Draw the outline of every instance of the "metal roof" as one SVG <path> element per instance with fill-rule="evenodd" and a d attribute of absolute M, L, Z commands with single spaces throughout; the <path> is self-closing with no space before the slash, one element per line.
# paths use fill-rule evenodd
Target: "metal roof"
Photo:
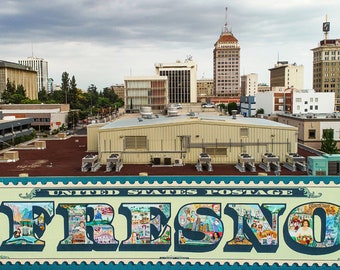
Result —
<path fill-rule="evenodd" d="M 139 127 L 144 126 L 151 126 L 166 124 L 180 123 L 196 121 L 206 121 L 218 123 L 224 123 L 227 125 L 234 125 L 236 124 L 248 126 L 265 126 L 270 127 L 291 128 L 295 128 L 295 127 L 281 123 L 265 119 L 248 117 L 238 116 L 234 120 L 232 116 L 220 115 L 214 115 L 201 113 L 193 117 L 187 115 L 181 114 L 177 116 L 170 117 L 162 115 L 153 115 L 152 119 L 142 118 L 139 115 L 134 117 L 124 117 L 108 123 L 99 129 L 125 128 Z"/>

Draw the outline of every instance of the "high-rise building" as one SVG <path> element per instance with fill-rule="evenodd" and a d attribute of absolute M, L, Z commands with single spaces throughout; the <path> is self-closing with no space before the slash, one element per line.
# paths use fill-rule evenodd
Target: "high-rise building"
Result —
<path fill-rule="evenodd" d="M 48 62 L 41 58 L 31 57 L 26 58 L 28 59 L 23 60 L 19 60 L 18 63 L 22 65 L 28 66 L 33 68 L 33 70 L 37 71 L 37 79 L 38 91 L 41 91 L 44 87 L 47 92 L 51 92 L 51 90 L 49 87 L 48 78 L 49 80 L 48 73 Z"/>
<path fill-rule="evenodd" d="M 227 26 L 227 21 L 219 38 L 214 46 L 213 56 L 214 82 L 215 95 L 217 96 L 236 97 L 240 96 L 240 47 L 238 41 L 234 36 Z"/>
<path fill-rule="evenodd" d="M 26 96 L 30 99 L 34 100 L 38 99 L 38 93 L 37 86 L 36 82 L 37 72 L 32 69 L 32 68 L 15 63 L 0 60 L 0 101 L 1 99 L 1 95 L 6 88 L 7 81 L 14 84 L 16 88 L 20 85 L 22 85 L 26 92 Z"/>
<path fill-rule="evenodd" d="M 175 63 L 155 63 L 156 74 L 160 76 L 167 76 L 168 80 L 168 97 L 169 103 L 193 103 L 197 102 L 197 67 L 195 62 L 189 58 L 184 62 L 178 61 Z"/>
<path fill-rule="evenodd" d="M 298 90 L 304 89 L 304 69 L 303 65 L 297 65 L 296 63 L 292 64 L 289 64 L 288 61 L 278 61 L 273 68 L 269 69 L 270 73 L 270 87 L 272 91 L 276 92 L 280 92 L 284 91 L 289 88 L 294 88 Z"/>
<path fill-rule="evenodd" d="M 241 78 L 241 96 L 255 96 L 258 90 L 258 74 L 254 73 L 249 73 L 251 74 L 242 75 Z"/>
<path fill-rule="evenodd" d="M 324 39 L 320 41 L 319 46 L 313 49 L 313 89 L 318 92 L 335 92 L 335 108 L 338 112 L 340 109 L 340 39 L 328 39 L 328 33 L 330 29 L 330 24 L 327 20 L 323 24 L 323 31 L 325 35 Z"/>

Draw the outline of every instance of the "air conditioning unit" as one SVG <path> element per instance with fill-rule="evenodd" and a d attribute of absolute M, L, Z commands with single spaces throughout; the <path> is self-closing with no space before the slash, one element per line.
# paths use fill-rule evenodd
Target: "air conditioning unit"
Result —
<path fill-rule="evenodd" d="M 153 160 L 153 164 L 156 165 L 160 165 L 161 164 L 161 160 L 160 157 L 154 157 Z"/>
<path fill-rule="evenodd" d="M 174 161 L 174 166 L 183 166 L 183 160 L 180 158 L 175 158 Z"/>

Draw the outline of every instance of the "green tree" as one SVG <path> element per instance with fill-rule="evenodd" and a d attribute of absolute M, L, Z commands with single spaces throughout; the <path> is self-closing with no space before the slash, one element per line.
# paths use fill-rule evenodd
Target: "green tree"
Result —
<path fill-rule="evenodd" d="M 78 107 L 78 91 L 76 81 L 74 76 L 73 75 L 70 81 L 70 86 L 68 96 L 68 100 L 71 109 L 77 109 Z"/>
<path fill-rule="evenodd" d="M 256 115 L 260 114 L 264 114 L 264 109 L 263 108 L 259 108 L 256 112 Z"/>
<path fill-rule="evenodd" d="M 68 98 L 69 92 L 68 94 L 70 87 L 70 83 L 69 74 L 67 72 L 63 72 L 62 74 L 61 89 L 62 94 L 61 99 L 63 99 L 59 101 L 59 103 L 63 103 L 68 104 L 69 102 Z"/>
<path fill-rule="evenodd" d="M 47 92 L 44 86 L 42 89 L 42 91 L 41 89 L 38 93 L 38 100 L 41 102 L 46 103 L 48 101 L 48 97 Z"/>
<path fill-rule="evenodd" d="M 15 95 L 16 87 L 15 89 L 15 84 L 14 82 L 10 82 L 8 78 L 7 77 L 6 87 L 3 92 L 1 96 L 2 102 L 6 104 L 11 103 L 10 98 L 14 93 Z"/>
<path fill-rule="evenodd" d="M 334 129 L 330 128 L 328 129 L 323 130 L 323 135 L 321 145 L 321 151 L 322 151 L 328 154 L 336 154 L 338 153 L 337 144 L 335 140 L 334 139 Z"/>
<path fill-rule="evenodd" d="M 110 103 L 112 103 L 112 104 L 116 102 L 117 102 L 118 98 L 118 96 L 114 91 L 113 87 L 106 87 L 103 89 L 102 96 L 104 97 L 108 99 L 109 99 Z"/>
<path fill-rule="evenodd" d="M 233 110 L 237 110 L 237 104 L 234 102 L 230 102 L 232 103 L 228 103 L 227 108 L 227 112 L 228 110 L 229 115 L 231 115 Z"/>

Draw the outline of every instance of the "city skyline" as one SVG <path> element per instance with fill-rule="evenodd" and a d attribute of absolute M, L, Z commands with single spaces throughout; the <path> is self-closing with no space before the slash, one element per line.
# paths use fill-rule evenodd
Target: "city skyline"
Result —
<path fill-rule="evenodd" d="M 56 84 L 61 83 L 61 74 L 65 71 L 75 77 L 79 88 L 86 90 L 90 84 L 95 84 L 100 91 L 103 87 L 124 83 L 124 76 L 146 76 L 155 74 L 154 63 L 172 63 L 178 60 L 184 61 L 190 55 L 198 66 L 197 79 L 213 77 L 213 48 L 227 20 L 227 25 L 239 42 L 241 49 L 241 74 L 258 73 L 259 83 L 269 83 L 269 68 L 273 67 L 277 60 L 287 61 L 304 66 L 305 88 L 312 88 L 312 51 L 324 37 L 321 27 L 327 16 L 331 26 L 328 39 L 340 38 L 340 19 L 337 14 L 340 4 L 337 0 L 320 1 L 312 0 L 298 1 L 290 0 L 278 3 L 267 0 L 253 1 L 249 0 L 229 1 L 214 0 L 210 1 L 161 1 L 149 0 L 137 2 L 119 1 L 94 1 L 80 0 L 69 2 L 60 0 L 55 3 L 34 0 L 28 2 L 14 1 L 3 1 L 0 13 L 0 27 L 2 34 L 0 40 L 1 60 L 15 62 L 33 56 L 45 59 L 49 65 L 49 77 L 53 78 Z M 227 18 L 225 11 L 228 7 Z"/>

